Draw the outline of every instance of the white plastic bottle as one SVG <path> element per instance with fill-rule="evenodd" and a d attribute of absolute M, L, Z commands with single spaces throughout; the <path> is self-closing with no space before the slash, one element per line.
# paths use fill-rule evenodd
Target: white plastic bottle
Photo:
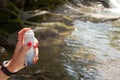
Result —
<path fill-rule="evenodd" d="M 34 64 L 33 60 L 34 54 L 34 50 L 33 46 L 32 46 L 29 51 L 28 51 L 26 55 L 25 66 L 30 66 Z M 28 42 L 32 42 L 32 44 L 34 44 L 35 38 L 33 30 L 29 30 L 25 32 L 24 37 L 24 42 L 26 46 Z"/>

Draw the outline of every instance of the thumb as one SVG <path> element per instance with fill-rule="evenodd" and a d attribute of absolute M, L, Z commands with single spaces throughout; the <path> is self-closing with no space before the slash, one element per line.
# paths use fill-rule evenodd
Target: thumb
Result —
<path fill-rule="evenodd" d="M 25 45 L 21 48 L 20 53 L 22 54 L 26 54 L 28 50 L 32 47 L 32 42 L 28 42 L 27 45 Z"/>

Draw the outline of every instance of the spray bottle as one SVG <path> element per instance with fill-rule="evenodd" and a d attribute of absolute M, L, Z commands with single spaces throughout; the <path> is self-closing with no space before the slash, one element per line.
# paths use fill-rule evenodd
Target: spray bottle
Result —
<path fill-rule="evenodd" d="M 27 51 L 25 62 L 25 66 L 30 66 L 34 64 L 33 58 L 34 56 L 34 51 L 35 53 L 33 46 L 32 46 L 28 52 Z M 33 30 L 29 30 L 25 32 L 24 37 L 24 42 L 26 46 L 28 42 L 32 42 L 32 44 L 34 44 L 35 38 Z"/>

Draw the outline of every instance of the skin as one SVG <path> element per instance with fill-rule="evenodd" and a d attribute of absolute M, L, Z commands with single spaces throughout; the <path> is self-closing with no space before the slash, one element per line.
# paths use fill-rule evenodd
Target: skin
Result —
<path fill-rule="evenodd" d="M 23 28 L 22 30 L 18 32 L 18 41 L 16 45 L 16 47 L 14 51 L 13 55 L 10 61 L 5 65 L 10 72 L 17 72 L 25 67 L 24 63 L 25 61 L 25 57 L 27 52 L 32 46 L 33 45 L 34 47 L 35 52 L 33 60 L 33 61 L 35 65 L 38 60 L 38 52 L 39 54 L 38 49 L 38 41 L 35 37 L 35 43 L 33 44 L 31 45 L 25 45 L 24 42 L 24 34 L 26 31 L 32 29 L 30 28 Z M 0 80 L 7 80 L 10 76 L 5 75 L 0 69 Z"/>

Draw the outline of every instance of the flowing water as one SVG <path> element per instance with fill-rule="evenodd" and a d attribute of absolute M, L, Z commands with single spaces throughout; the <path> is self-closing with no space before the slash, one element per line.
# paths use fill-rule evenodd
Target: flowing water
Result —
<path fill-rule="evenodd" d="M 120 17 L 120 0 L 106 0 L 108 1 L 104 0 L 103 1 L 107 2 L 110 8 L 103 8 L 105 7 L 101 4 L 97 4 L 96 7 L 96 9 L 95 13 L 96 13 L 107 16 L 112 17 L 110 16 L 115 17 Z"/>
<path fill-rule="evenodd" d="M 65 40 L 66 44 L 62 53 L 61 53 L 64 57 L 64 65 L 66 66 L 66 70 L 70 73 L 69 74 L 73 76 L 73 79 L 71 80 L 119 80 L 120 78 L 120 41 L 120 28 L 118 27 L 114 27 L 108 24 L 104 23 L 99 23 L 85 22 L 77 20 L 74 24 L 75 29 L 70 36 L 68 36 Z"/>
<path fill-rule="evenodd" d="M 112 13 L 112 15 L 115 15 L 120 16 L 120 7 L 119 3 L 120 5 L 120 0 L 109 0 L 109 3 L 108 3 L 110 7 L 111 8 L 104 11 L 107 12 Z"/>
<path fill-rule="evenodd" d="M 120 3 L 120 0 L 109 0 L 110 9 L 111 8 L 120 8 L 120 4 L 119 6 Z"/>

